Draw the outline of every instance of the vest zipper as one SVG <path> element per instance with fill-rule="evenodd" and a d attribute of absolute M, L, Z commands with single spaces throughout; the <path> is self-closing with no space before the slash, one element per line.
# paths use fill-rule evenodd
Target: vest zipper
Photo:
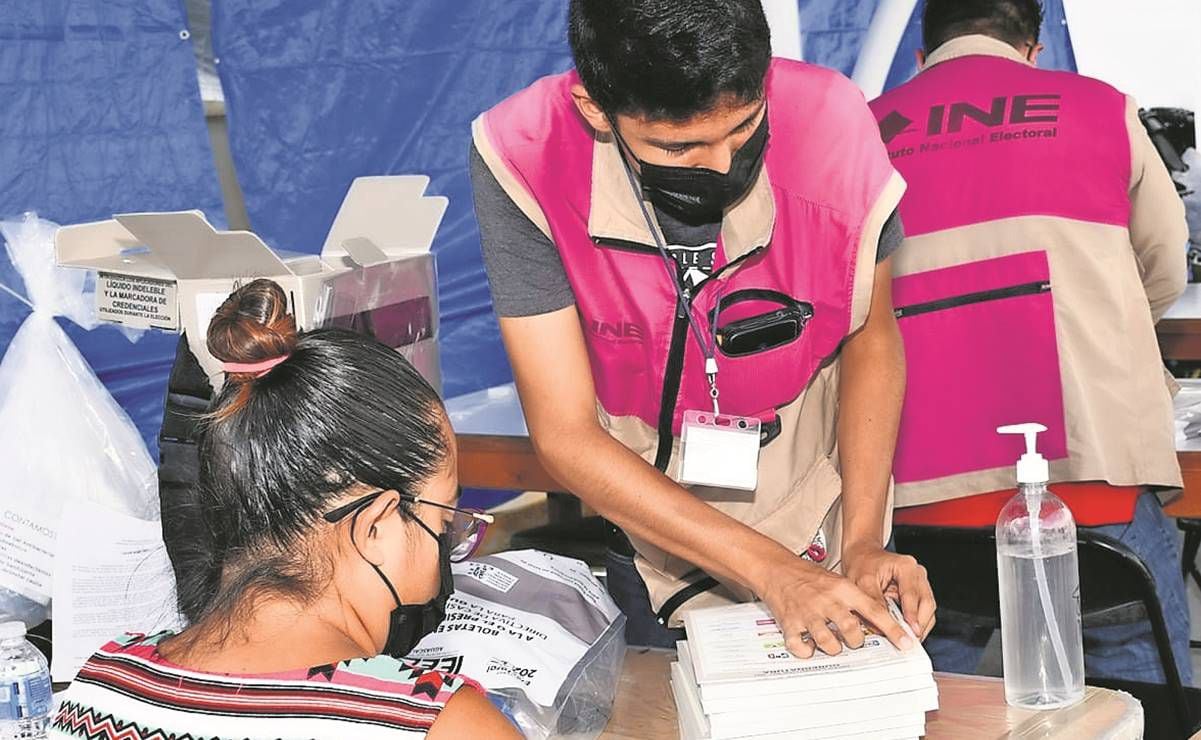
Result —
<path fill-rule="evenodd" d="M 676 400 L 682 380 L 682 373 L 689 327 L 687 315 L 688 305 L 678 303 L 669 348 L 662 391 L 658 427 L 658 442 L 654 465 L 659 471 L 665 473 L 670 462 L 673 440 L 672 430 Z M 687 289 L 683 292 L 686 301 L 690 300 L 690 293 Z"/>
<path fill-rule="evenodd" d="M 1039 281 L 1002 288 L 970 293 L 897 308 L 893 311 L 898 319 L 980 303 L 1008 298 L 1041 294 L 1051 290 L 1051 284 L 1047 281 Z"/>
<path fill-rule="evenodd" d="M 614 248 L 622 250 L 642 253 L 659 254 L 657 247 L 639 242 L 632 241 L 609 237 L 594 237 L 594 243 L 600 246 Z"/>

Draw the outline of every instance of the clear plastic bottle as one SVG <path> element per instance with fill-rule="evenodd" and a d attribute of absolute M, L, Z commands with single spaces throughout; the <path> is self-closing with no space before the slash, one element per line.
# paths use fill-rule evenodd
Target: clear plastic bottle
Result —
<path fill-rule="evenodd" d="M 52 705 L 51 681 L 47 661 L 40 651 L 26 639 L 26 628 L 23 622 L 0 622 L 0 740 L 36 740 L 47 737 L 47 728 Z"/>
<path fill-rule="evenodd" d="M 1027 709 L 1048 709 L 1072 705 L 1084 697 L 1084 674 L 1079 581 L 1075 523 L 1069 508 L 1047 488 L 1048 468 L 1046 460 L 1035 451 L 1035 435 L 1046 428 L 1034 423 L 999 428 L 999 433 L 1026 434 L 1027 452 L 1017 464 L 1019 491 L 999 513 L 996 529 L 1005 693 L 1008 704 Z"/>

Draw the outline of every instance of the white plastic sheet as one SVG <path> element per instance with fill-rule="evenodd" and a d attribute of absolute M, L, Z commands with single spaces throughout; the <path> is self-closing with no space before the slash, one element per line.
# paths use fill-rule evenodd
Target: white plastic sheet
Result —
<path fill-rule="evenodd" d="M 95 325 L 93 304 L 85 289 L 85 271 L 59 269 L 54 262 L 53 234 L 57 226 L 28 213 L 21 221 L 0 223 L 8 255 L 24 281 L 28 303 L 33 310 L 20 327 L 0 364 L 0 621 L 17 618 L 33 626 L 48 616 L 58 526 L 64 507 L 82 499 L 141 519 L 158 520 L 156 467 L 134 425 L 102 385 L 54 317 L 63 316 L 88 329 Z M 11 286 L 3 286 L 9 293 L 18 294 Z"/>

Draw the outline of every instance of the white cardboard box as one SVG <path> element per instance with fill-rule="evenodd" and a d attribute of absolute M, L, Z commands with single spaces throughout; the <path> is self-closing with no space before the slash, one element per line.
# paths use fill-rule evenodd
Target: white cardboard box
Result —
<path fill-rule="evenodd" d="M 55 236 L 58 265 L 97 271 L 97 306 L 100 320 L 132 327 L 185 331 L 191 349 L 215 386 L 221 385 L 221 365 L 205 347 L 208 322 L 225 298 L 240 285 L 258 277 L 274 279 L 287 293 L 300 330 L 337 326 L 367 332 L 400 351 L 440 390 L 440 371 L 437 347 L 438 319 L 435 265 L 429 250 L 448 203 L 445 197 L 424 195 L 430 178 L 424 176 L 359 177 L 351 185 L 318 256 L 274 251 L 250 231 L 216 231 L 199 211 L 120 214 L 109 220 L 64 227 Z"/>

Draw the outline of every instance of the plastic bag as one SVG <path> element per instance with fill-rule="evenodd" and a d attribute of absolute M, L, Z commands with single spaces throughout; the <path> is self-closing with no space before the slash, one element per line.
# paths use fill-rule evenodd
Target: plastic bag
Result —
<path fill-rule="evenodd" d="M 61 315 L 88 329 L 96 325 L 93 303 L 86 291 L 87 273 L 56 267 L 53 242 L 56 225 L 28 214 L 20 221 L 0 222 L 8 256 L 23 280 L 32 312 L 21 325 L 0 364 L 0 541 L 0 620 L 18 619 L 35 626 L 48 615 L 57 529 L 63 508 L 73 500 L 85 499 L 110 509 L 146 520 L 158 519 L 156 467 L 134 425 L 104 387 L 54 318 Z M 21 297 L 11 286 L 2 286 L 6 292 Z"/>
<path fill-rule="evenodd" d="M 542 552 L 529 550 L 497 554 L 453 566 L 456 592 L 448 601 L 446 617 L 436 632 L 426 637 L 406 659 L 423 667 L 464 674 L 484 685 L 491 701 L 515 723 L 526 738 L 596 738 L 610 717 L 625 653 L 625 618 L 584 562 Z"/>

